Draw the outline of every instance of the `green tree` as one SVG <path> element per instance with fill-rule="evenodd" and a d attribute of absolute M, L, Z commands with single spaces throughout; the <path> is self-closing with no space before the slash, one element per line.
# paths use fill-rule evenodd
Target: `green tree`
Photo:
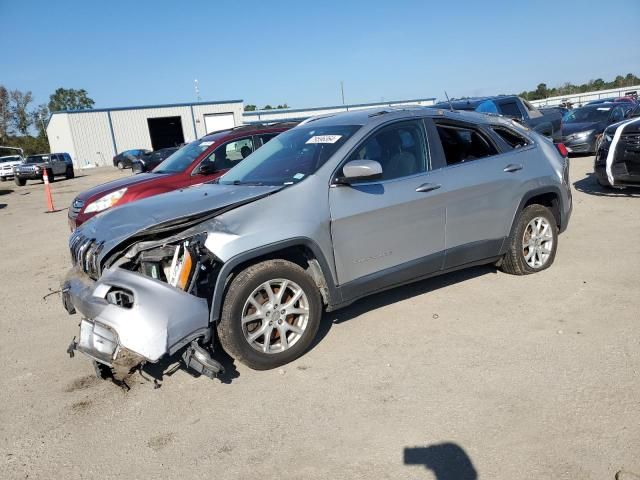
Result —
<path fill-rule="evenodd" d="M 264 106 L 263 109 L 264 110 L 270 110 L 274 108 L 270 105 L 268 104 Z"/>
<path fill-rule="evenodd" d="M 245 105 L 244 110 L 245 111 L 255 111 L 257 107 L 253 104 L 247 104 L 249 105 Z"/>
<path fill-rule="evenodd" d="M 14 130 L 23 135 L 27 135 L 32 122 L 32 117 L 29 111 L 29 106 L 33 99 L 32 93 L 30 91 L 22 92 L 16 89 L 9 92 L 9 101 L 10 123 Z"/>
<path fill-rule="evenodd" d="M 0 142 L 4 142 L 7 137 L 10 126 L 10 121 L 11 117 L 10 112 L 10 102 L 9 93 L 7 89 L 2 85 L 0 85 Z"/>
<path fill-rule="evenodd" d="M 285 104 L 277 105 L 277 107 L 275 108 L 280 109 L 287 109 L 290 107 L 286 104 L 288 103 L 283 103 Z"/>
<path fill-rule="evenodd" d="M 49 116 L 49 110 L 46 104 L 41 104 L 31 112 L 32 122 L 38 132 L 38 137 L 42 137 L 46 138 L 46 124 L 48 120 Z"/>
<path fill-rule="evenodd" d="M 79 110 L 92 109 L 95 102 L 87 94 L 86 90 L 82 89 L 78 90 L 72 89 L 59 88 L 50 96 L 50 100 L 48 106 L 50 112 L 66 110 Z"/>

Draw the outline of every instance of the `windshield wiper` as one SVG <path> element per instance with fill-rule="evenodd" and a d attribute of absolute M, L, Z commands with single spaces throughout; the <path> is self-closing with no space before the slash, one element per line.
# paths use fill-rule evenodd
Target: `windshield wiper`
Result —
<path fill-rule="evenodd" d="M 255 181 L 251 182 L 246 182 L 238 180 L 234 180 L 232 184 L 235 185 L 239 185 L 258 186 L 263 186 L 264 184 L 263 182 L 259 182 Z"/>

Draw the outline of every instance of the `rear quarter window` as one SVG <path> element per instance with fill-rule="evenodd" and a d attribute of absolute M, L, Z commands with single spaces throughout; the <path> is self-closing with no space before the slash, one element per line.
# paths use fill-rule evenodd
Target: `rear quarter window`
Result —
<path fill-rule="evenodd" d="M 521 148 L 530 144 L 532 144 L 530 140 L 516 132 L 508 128 L 504 127 L 492 127 L 492 130 L 509 146 L 513 149 Z"/>

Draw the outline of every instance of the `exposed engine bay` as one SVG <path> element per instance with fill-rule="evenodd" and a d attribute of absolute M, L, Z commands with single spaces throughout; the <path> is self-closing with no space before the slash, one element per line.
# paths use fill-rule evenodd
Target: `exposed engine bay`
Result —
<path fill-rule="evenodd" d="M 185 236 L 184 232 L 165 238 L 133 242 L 105 257 L 101 266 L 98 258 L 102 245 L 80 235 L 70 241 L 75 268 L 68 276 L 63 287 L 63 300 L 68 311 L 72 313 L 79 309 L 83 317 L 80 327 L 80 339 L 69 346 L 68 352 L 72 355 L 74 350 L 82 351 L 96 361 L 96 371 L 121 383 L 134 370 L 147 362 L 156 362 L 166 354 L 172 355 L 179 352 L 184 366 L 211 378 L 225 369 L 211 357 L 213 331 L 209 324 L 209 308 L 220 263 L 204 245 L 207 237 L 206 233 Z"/>

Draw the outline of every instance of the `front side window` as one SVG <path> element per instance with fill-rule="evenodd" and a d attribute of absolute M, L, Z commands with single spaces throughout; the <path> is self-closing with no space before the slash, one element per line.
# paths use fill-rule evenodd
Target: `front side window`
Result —
<path fill-rule="evenodd" d="M 298 182 L 317 171 L 360 127 L 349 125 L 315 126 L 312 123 L 289 130 L 279 135 L 257 150 L 244 161 L 240 163 L 220 178 L 219 183 L 223 184 L 282 185 L 290 185 Z"/>
<path fill-rule="evenodd" d="M 253 151 L 253 142 L 251 137 L 247 137 L 222 145 L 215 150 L 213 154 L 203 161 L 203 163 L 213 163 L 216 170 L 224 170 L 232 168 L 240 161 L 250 155 Z"/>
<path fill-rule="evenodd" d="M 437 130 L 444 152 L 446 160 L 448 166 L 470 161 L 497 154 L 497 150 L 493 146 L 482 134 L 474 129 L 462 127 L 445 125 L 437 125 Z"/>
<path fill-rule="evenodd" d="M 405 122 L 384 128 L 368 139 L 352 154 L 349 160 L 374 160 L 380 163 L 382 167 L 382 180 L 388 180 L 412 175 L 427 171 L 427 164 L 425 154 L 425 145 L 423 132 L 418 122 Z"/>
<path fill-rule="evenodd" d="M 154 173 L 177 173 L 185 171 L 192 163 L 195 160 L 214 143 L 214 141 L 201 139 L 190 143 L 181 148 L 172 154 L 153 170 Z"/>

